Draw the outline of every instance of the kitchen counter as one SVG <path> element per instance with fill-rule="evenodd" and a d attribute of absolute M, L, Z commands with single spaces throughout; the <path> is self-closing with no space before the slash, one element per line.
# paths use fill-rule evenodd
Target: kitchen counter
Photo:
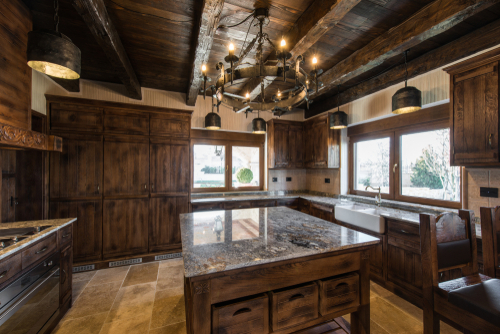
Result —
<path fill-rule="evenodd" d="M 16 228 L 26 228 L 33 227 L 52 226 L 36 234 L 30 236 L 20 241 L 14 245 L 7 247 L 4 249 L 0 250 L 0 260 L 20 250 L 25 248 L 46 236 L 76 221 L 76 218 L 71 218 L 67 219 L 60 219 L 44 220 L 30 221 L 20 222 L 6 223 L 0 224 L 0 230 Z"/>
<path fill-rule="evenodd" d="M 186 277 L 191 277 L 274 262 L 368 245 L 374 245 L 379 243 L 379 239 L 357 231 L 284 207 L 274 207 L 238 210 L 198 212 L 180 215 L 182 243 L 182 249 Z"/>

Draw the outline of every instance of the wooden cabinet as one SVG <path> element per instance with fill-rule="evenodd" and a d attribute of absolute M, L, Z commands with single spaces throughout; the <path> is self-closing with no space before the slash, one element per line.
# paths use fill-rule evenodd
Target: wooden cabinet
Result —
<path fill-rule="evenodd" d="M 151 194 L 183 193 L 187 194 L 189 190 L 189 142 L 184 140 L 152 139 L 150 145 L 150 170 Z"/>
<path fill-rule="evenodd" d="M 420 250 L 420 245 L 416 244 L 400 239 L 394 238 L 389 236 L 388 239 L 387 253 L 388 261 L 388 281 L 393 283 L 419 296 L 422 294 L 422 268 Z"/>
<path fill-rule="evenodd" d="M 72 292 L 72 272 L 73 262 L 72 251 L 72 247 L 69 246 L 61 251 L 60 266 L 60 304 L 63 304 L 67 300 L 71 298 Z"/>
<path fill-rule="evenodd" d="M 103 157 L 103 145 L 102 136 L 98 135 L 80 135 L 60 134 L 63 139 L 63 153 L 50 153 L 50 195 L 51 199 L 55 200 L 59 198 L 83 198 L 100 196 L 102 189 Z"/>
<path fill-rule="evenodd" d="M 308 214 L 321 219 L 332 222 L 335 220 L 334 213 L 334 209 L 335 208 L 324 205 L 314 203 L 310 203 L 309 206 L 309 210 Z"/>
<path fill-rule="evenodd" d="M 149 225 L 149 251 L 154 252 L 166 250 L 174 248 L 180 248 L 181 244 L 180 223 L 179 214 L 189 213 L 188 196 L 180 196 L 178 197 L 165 197 L 151 198 L 150 203 L 150 216 L 151 214 Z"/>
<path fill-rule="evenodd" d="M 134 195 L 149 195 L 149 142 L 148 138 L 127 136 L 119 137 L 113 137 L 109 136 L 104 138 L 104 196 L 118 196 L 123 195 L 127 196 Z"/>
<path fill-rule="evenodd" d="M 304 132 L 305 136 L 304 141 L 304 148 L 305 152 L 304 157 L 304 163 L 306 168 L 340 168 L 340 130 L 336 130 L 330 129 L 329 122 L 329 114 L 327 114 L 308 121 L 304 122 Z"/>
<path fill-rule="evenodd" d="M 450 74 L 450 95 L 451 99 L 450 108 L 450 148 L 451 164 L 459 166 L 500 166 L 499 153 L 499 74 L 500 48 L 443 69 Z"/>
<path fill-rule="evenodd" d="M 103 211 L 103 255 L 104 259 L 111 259 L 116 257 L 147 253 L 148 251 L 148 231 L 149 199 L 119 199 L 117 200 L 104 200 Z"/>
<path fill-rule="evenodd" d="M 48 122 L 50 131 L 56 131 L 60 130 L 65 131 L 71 130 L 85 132 L 101 132 L 103 128 L 103 108 L 93 106 L 61 102 L 61 103 L 50 103 L 50 114 Z"/>
<path fill-rule="evenodd" d="M 95 201 L 69 201 L 51 202 L 49 206 L 49 215 L 50 219 L 68 218 L 70 217 L 77 218 L 77 221 L 73 223 L 73 250 L 74 262 L 85 262 L 98 260 L 102 259 L 102 203 L 99 199 Z"/>
<path fill-rule="evenodd" d="M 302 123 L 299 122 L 285 121 L 273 119 L 268 122 L 268 168 L 303 168 L 303 156 L 304 152 L 303 143 L 303 128 Z"/>

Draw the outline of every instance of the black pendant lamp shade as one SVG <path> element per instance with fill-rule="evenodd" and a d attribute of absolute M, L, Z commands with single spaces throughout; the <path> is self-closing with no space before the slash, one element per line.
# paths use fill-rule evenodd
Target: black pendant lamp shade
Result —
<path fill-rule="evenodd" d="M 266 124 L 265 120 L 259 117 L 252 120 L 252 132 L 255 134 L 265 134 L 266 132 Z"/>
<path fill-rule="evenodd" d="M 405 87 L 399 90 L 393 95 L 392 100 L 392 112 L 395 114 L 402 114 L 411 113 L 420 110 L 422 107 L 422 100 L 421 91 L 416 88 L 411 86 L 407 86 L 407 79 L 408 75 L 407 68 L 407 54 L 409 50 L 405 50 L 405 65 L 406 69 L 405 80 Z"/>
<path fill-rule="evenodd" d="M 44 30 L 32 31 L 28 33 L 28 38 L 27 55 L 28 65 L 33 69 L 51 76 L 66 79 L 76 79 L 80 78 L 81 70 L 81 53 L 79 48 L 73 44 L 68 37 L 56 31 Z"/>
<path fill-rule="evenodd" d="M 217 114 L 213 112 L 211 112 L 207 114 L 205 118 L 205 128 L 209 130 L 219 130 L 221 127 L 221 117 Z"/>
<path fill-rule="evenodd" d="M 339 99 L 340 91 L 339 85 L 337 86 L 338 90 L 337 99 L 338 111 L 337 111 L 332 114 L 330 114 L 330 129 L 342 129 L 347 128 L 348 122 L 348 116 L 345 112 L 341 111 L 340 110 L 340 103 Z"/>

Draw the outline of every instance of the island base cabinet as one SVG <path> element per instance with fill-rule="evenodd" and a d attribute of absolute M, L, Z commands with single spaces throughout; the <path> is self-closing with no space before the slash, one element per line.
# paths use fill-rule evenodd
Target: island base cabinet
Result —
<path fill-rule="evenodd" d="M 319 314 L 318 306 L 318 285 L 314 282 L 304 286 L 278 291 L 274 291 L 270 293 L 271 297 L 271 320 L 272 330 L 274 331 L 303 323 L 318 318 Z"/>
<path fill-rule="evenodd" d="M 359 285 L 359 276 L 356 272 L 344 275 L 325 280 L 320 280 L 319 283 L 320 288 L 319 299 L 319 307 L 321 315 L 325 315 L 346 309 L 360 306 Z"/>
<path fill-rule="evenodd" d="M 269 334 L 269 300 L 267 295 L 262 294 L 253 298 L 242 301 L 225 303 L 225 304 L 212 306 L 212 334 L 242 334 L 246 333 L 259 334 Z"/>
<path fill-rule="evenodd" d="M 104 200 L 103 211 L 103 255 L 104 259 L 111 259 L 123 256 L 148 253 L 148 233 L 149 199 L 120 199 L 118 200 Z"/>
<path fill-rule="evenodd" d="M 65 250 L 61 251 L 60 268 L 60 304 L 63 304 L 72 297 L 72 272 L 73 262 L 72 251 L 72 247 L 68 246 Z"/>

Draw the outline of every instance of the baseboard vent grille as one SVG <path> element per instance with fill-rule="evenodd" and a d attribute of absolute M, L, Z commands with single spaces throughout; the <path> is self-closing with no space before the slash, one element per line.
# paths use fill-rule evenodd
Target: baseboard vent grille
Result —
<path fill-rule="evenodd" d="M 86 271 L 95 270 L 95 266 L 93 263 L 92 265 L 88 265 L 73 267 L 72 272 L 75 273 Z"/>
<path fill-rule="evenodd" d="M 135 258 L 137 259 L 132 259 L 119 261 L 109 262 L 109 267 L 115 267 L 119 266 L 137 264 L 142 263 L 142 258 Z"/>
<path fill-rule="evenodd" d="M 171 254 L 167 254 L 159 255 L 155 256 L 155 260 L 164 260 L 169 259 L 178 258 L 182 257 L 182 253 L 169 253 Z"/>

